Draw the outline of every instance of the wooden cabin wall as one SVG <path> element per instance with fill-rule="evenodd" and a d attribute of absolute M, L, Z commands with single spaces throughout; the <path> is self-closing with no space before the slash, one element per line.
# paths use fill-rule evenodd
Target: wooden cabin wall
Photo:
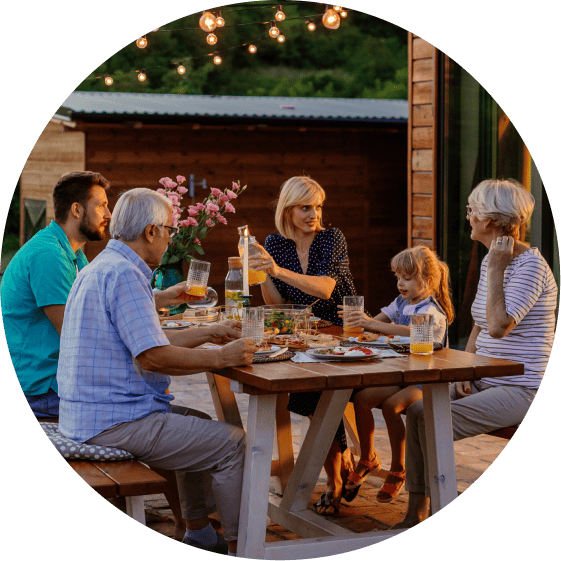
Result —
<path fill-rule="evenodd" d="M 194 124 L 163 125 L 149 124 L 94 124 L 78 123 L 78 129 L 86 133 L 86 167 L 100 173 L 113 183 L 109 195 L 111 209 L 121 191 L 137 187 L 158 188 L 160 177 L 194 174 L 196 178 L 205 178 L 209 186 L 223 189 L 238 179 L 249 187 L 234 203 L 236 214 L 227 214 L 228 226 L 219 224 L 203 242 L 204 256 L 212 265 L 209 283 L 219 294 L 219 303 L 223 303 L 227 257 L 237 255 L 238 226 L 249 224 L 250 232 L 263 244 L 268 234 L 275 232 L 273 203 L 283 182 L 292 176 L 306 174 L 318 181 L 326 189 L 327 199 L 324 206 L 324 223 L 341 229 L 347 239 L 351 268 L 358 292 L 366 297 L 366 308 L 376 314 L 396 296 L 395 280 L 389 268 L 390 258 L 407 245 L 407 152 L 406 129 L 403 125 L 385 129 L 371 129 L 244 126 L 209 126 Z M 91 242 L 86 245 L 86 254 L 91 261 L 103 248 L 106 242 Z M 185 206 L 202 201 L 209 191 L 197 187 L 195 199 L 182 199 Z M 251 290 L 254 304 L 262 303 L 260 290 L 255 287 Z"/>
<path fill-rule="evenodd" d="M 54 217 L 52 195 L 55 185 L 62 174 L 72 171 L 85 171 L 85 134 L 81 131 L 75 131 L 58 121 L 53 120 L 47 125 L 34 147 L 26 163 L 21 175 L 20 184 L 20 244 L 24 244 L 24 199 L 31 199 L 46 200 L 46 220 L 47 226 Z"/>
<path fill-rule="evenodd" d="M 408 207 L 409 211 L 408 242 L 410 246 L 422 244 L 436 250 L 437 236 L 437 130 L 436 126 L 437 106 L 438 50 L 421 38 L 409 33 L 409 102 L 408 145 Z"/>

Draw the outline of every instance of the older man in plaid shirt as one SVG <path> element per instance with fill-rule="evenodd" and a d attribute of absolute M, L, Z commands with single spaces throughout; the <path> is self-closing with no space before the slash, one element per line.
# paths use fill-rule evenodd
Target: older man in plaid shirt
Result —
<path fill-rule="evenodd" d="M 161 329 L 150 284 L 151 270 L 157 266 L 176 229 L 173 225 L 170 204 L 166 197 L 148 189 L 133 189 L 121 196 L 114 209 L 110 230 L 112 238 L 103 252 L 78 275 L 68 298 L 61 336 L 61 349 L 57 375 L 60 399 L 60 432 L 74 440 L 128 450 L 146 464 L 165 469 L 176 470 L 180 499 L 187 526 L 184 542 L 207 550 L 235 555 L 243 468 L 245 437 L 243 430 L 225 423 L 213 421 L 204 413 L 169 405 L 173 396 L 165 393 L 170 381 L 169 377 L 251 363 L 256 348 L 252 339 L 243 339 L 231 324 L 217 324 L 213 327 L 173 332 L 166 336 Z M 216 533 L 209 523 L 208 515 L 216 509 L 219 513 L 224 537 Z M 212 340 L 226 343 L 220 350 L 191 348 Z"/>

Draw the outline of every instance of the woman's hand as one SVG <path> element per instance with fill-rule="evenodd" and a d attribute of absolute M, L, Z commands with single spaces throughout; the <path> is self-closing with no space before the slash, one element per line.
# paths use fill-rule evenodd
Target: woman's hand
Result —
<path fill-rule="evenodd" d="M 280 269 L 270 254 L 266 251 L 264 247 L 259 244 L 255 243 L 254 247 L 258 248 L 260 252 L 260 255 L 252 256 L 249 257 L 249 267 L 254 270 L 260 271 L 264 271 L 272 277 L 277 277 L 280 273 Z"/>
<path fill-rule="evenodd" d="M 514 249 L 514 238 L 510 236 L 500 236 L 493 240 L 489 249 L 488 268 L 492 268 L 496 270 L 504 272 L 513 259 Z"/>
<path fill-rule="evenodd" d="M 460 399 L 461 398 L 466 397 L 471 395 L 471 383 L 468 381 L 463 381 L 461 382 L 455 382 L 455 385 L 454 383 L 456 393 Z"/>

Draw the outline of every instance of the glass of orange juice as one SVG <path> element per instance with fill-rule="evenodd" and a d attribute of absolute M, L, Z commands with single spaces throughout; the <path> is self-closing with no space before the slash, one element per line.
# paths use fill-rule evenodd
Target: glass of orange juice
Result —
<path fill-rule="evenodd" d="M 348 324 L 348 319 L 351 313 L 357 311 L 364 312 L 364 296 L 344 296 L 343 301 L 343 323 L 344 335 L 347 337 L 355 337 L 364 331 L 364 327 L 350 327 Z"/>
<path fill-rule="evenodd" d="M 412 354 L 423 355 L 431 355 L 433 352 L 433 334 L 434 316 L 430 314 L 412 314 L 410 322 L 410 349 Z"/>
<path fill-rule="evenodd" d="M 204 299 L 206 293 L 211 263 L 193 259 L 190 264 L 187 280 L 187 283 L 189 287 L 187 294 L 195 300 Z"/>

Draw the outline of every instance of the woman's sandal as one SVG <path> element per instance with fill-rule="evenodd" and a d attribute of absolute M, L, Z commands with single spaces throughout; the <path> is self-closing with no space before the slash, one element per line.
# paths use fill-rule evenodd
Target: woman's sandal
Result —
<path fill-rule="evenodd" d="M 405 471 L 397 472 L 389 471 L 385 481 L 381 489 L 377 494 L 376 498 L 378 502 L 383 503 L 388 503 L 392 501 L 401 491 L 404 485 L 406 475 Z M 390 475 L 394 477 L 399 480 L 395 483 L 388 483 L 387 480 Z"/>
<path fill-rule="evenodd" d="M 358 475 L 357 471 L 353 471 L 350 473 L 344 486 L 342 498 L 347 502 L 351 502 L 358 494 L 360 487 L 372 472 L 378 472 L 381 468 L 381 461 L 377 455 L 375 455 L 374 459 L 370 461 L 360 460 L 358 463 L 357 468 L 362 464 L 366 469 L 362 475 Z"/>
<path fill-rule="evenodd" d="M 322 494 L 320 499 L 314 504 L 315 509 L 317 513 L 323 516 L 333 516 L 339 513 L 339 507 L 331 503 L 332 491 L 327 491 L 326 493 Z M 333 510 L 333 512 L 318 512 L 318 507 L 327 507 L 327 508 L 331 507 Z"/>

